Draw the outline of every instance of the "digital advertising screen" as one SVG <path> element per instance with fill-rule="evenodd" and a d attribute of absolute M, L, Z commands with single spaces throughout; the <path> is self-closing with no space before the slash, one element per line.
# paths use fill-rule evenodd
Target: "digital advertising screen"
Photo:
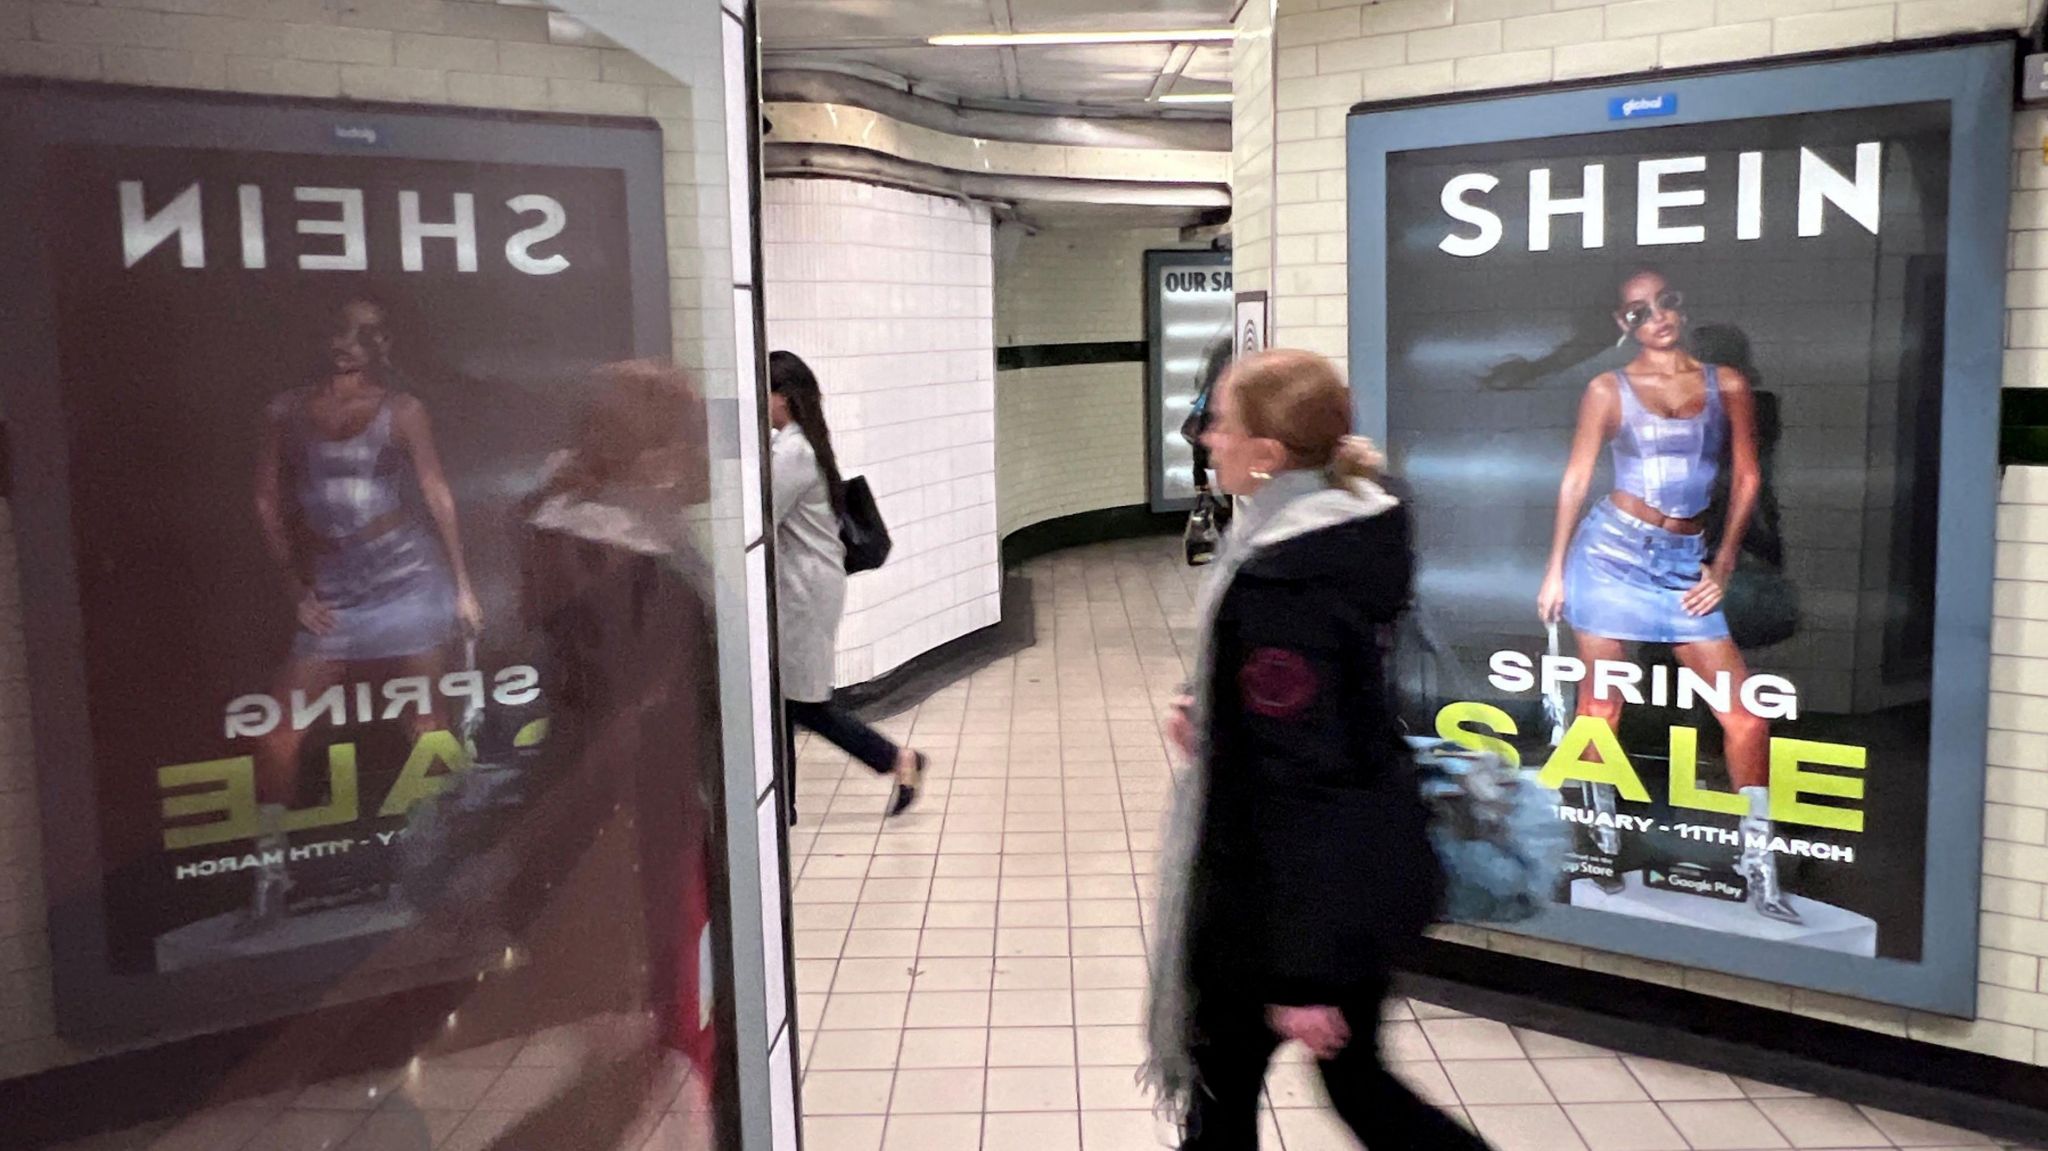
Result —
<path fill-rule="evenodd" d="M 2010 178 L 2009 46 L 1981 45 L 1353 113 L 1350 125 L 1352 367 L 1362 418 L 1414 492 L 1418 598 L 1395 657 L 1408 729 L 1505 755 L 1558 791 L 1575 843 L 1552 910 L 1526 927 L 1531 933 L 1623 953 L 1962 1015 L 1973 1001 L 2006 208 Z"/>

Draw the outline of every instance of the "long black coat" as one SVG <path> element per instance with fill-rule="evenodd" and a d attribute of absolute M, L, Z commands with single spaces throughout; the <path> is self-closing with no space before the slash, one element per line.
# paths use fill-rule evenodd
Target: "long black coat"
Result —
<path fill-rule="evenodd" d="M 1410 600 L 1414 565 L 1406 510 L 1398 506 L 1373 517 L 1355 519 L 1272 544 L 1246 562 L 1224 594 L 1211 633 L 1213 660 L 1208 689 L 1209 789 L 1192 887 L 1191 973 L 1197 989 L 1283 1005 L 1335 1004 L 1401 958 L 1436 914 L 1444 881 L 1426 835 L 1426 814 L 1396 720 L 1385 669 L 1385 637 Z"/>

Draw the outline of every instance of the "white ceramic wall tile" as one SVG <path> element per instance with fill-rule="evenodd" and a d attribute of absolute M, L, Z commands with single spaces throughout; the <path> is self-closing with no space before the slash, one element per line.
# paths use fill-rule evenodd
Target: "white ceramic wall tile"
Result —
<path fill-rule="evenodd" d="M 867 477 L 896 546 L 883 570 L 854 577 L 839 638 L 838 683 L 847 686 L 885 673 L 928 650 L 996 620 L 960 612 L 954 579 L 972 567 L 983 587 L 1000 590 L 995 507 L 995 413 L 991 222 L 985 210 L 967 203 L 846 181 L 770 180 L 763 193 L 764 285 L 770 345 L 801 354 L 820 377 L 842 473 Z M 956 550 L 970 539 L 985 545 L 972 553 Z"/>

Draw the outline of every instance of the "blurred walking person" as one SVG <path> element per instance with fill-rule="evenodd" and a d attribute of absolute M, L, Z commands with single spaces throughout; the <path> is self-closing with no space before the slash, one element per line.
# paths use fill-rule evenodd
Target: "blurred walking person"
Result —
<path fill-rule="evenodd" d="M 1306 352 L 1278 350 L 1254 354 L 1232 367 L 1220 384 L 1206 441 L 1219 485 L 1242 501 L 1202 598 L 1199 662 L 1191 692 L 1174 703 L 1167 735 L 1186 760 L 1163 845 L 1148 1017 L 1147 1083 L 1183 1124 L 1185 1151 L 1258 1151 L 1258 1101 L 1271 1057 L 1283 1040 L 1301 1041 L 1314 1055 L 1336 1111 L 1371 1151 L 1484 1151 L 1486 1143 L 1417 1096 L 1382 1063 L 1377 1034 L 1392 970 L 1437 914 L 1444 887 L 1415 773 L 1396 721 L 1384 666 L 1389 633 L 1410 602 L 1414 563 L 1406 509 L 1377 479 L 1380 460 L 1367 442 L 1351 437 L 1351 393 L 1332 363 Z"/>
<path fill-rule="evenodd" d="M 846 492 L 824 414 L 821 390 L 812 370 L 794 352 L 774 351 L 770 357 L 771 472 L 776 549 L 779 662 L 787 740 L 794 761 L 794 728 L 801 725 L 895 782 L 887 814 L 900 815 L 915 803 L 923 784 L 926 756 L 897 744 L 833 703 L 834 658 L 846 591 L 846 550 L 839 531 Z M 787 787 L 791 824 L 797 819 L 794 767 Z"/>

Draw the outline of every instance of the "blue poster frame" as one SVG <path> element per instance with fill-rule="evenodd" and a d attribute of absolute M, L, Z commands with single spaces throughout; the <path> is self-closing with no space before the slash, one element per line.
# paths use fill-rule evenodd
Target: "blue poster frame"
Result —
<path fill-rule="evenodd" d="M 1985 786 L 2007 235 L 2013 154 L 2013 44 L 2002 40 L 1760 64 L 1691 74 L 1659 73 L 1508 95 L 1469 95 L 1354 108 L 1347 124 L 1349 304 L 1349 355 L 1359 430 L 1384 441 L 1387 429 L 1387 160 L 1400 152 L 1923 102 L 1946 102 L 1951 112 L 1950 204 L 1939 479 L 1939 519 L 1921 959 L 1917 962 L 1849 956 L 1559 905 L 1513 930 L 1533 937 L 1719 973 L 1965 1018 L 1976 1015 L 1980 884 Z"/>

